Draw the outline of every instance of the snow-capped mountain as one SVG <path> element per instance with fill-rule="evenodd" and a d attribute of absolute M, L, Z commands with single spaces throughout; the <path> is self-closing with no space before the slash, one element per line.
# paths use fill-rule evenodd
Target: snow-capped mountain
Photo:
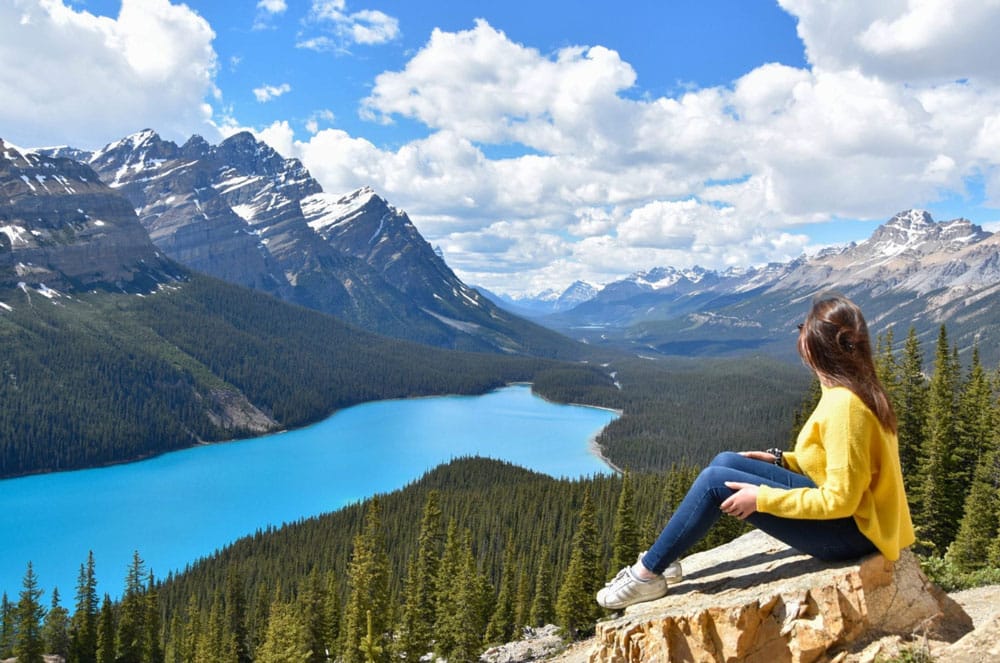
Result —
<path fill-rule="evenodd" d="M 517 297 L 505 294 L 494 293 L 480 286 L 476 286 L 477 290 L 496 304 L 516 314 L 531 318 L 537 318 L 569 310 L 590 299 L 598 293 L 599 288 L 593 284 L 579 280 L 574 282 L 562 291 L 547 289 L 534 294 Z"/>
<path fill-rule="evenodd" d="M 96 289 L 135 292 L 148 292 L 183 275 L 184 269 L 165 258 L 150 241 L 129 204 L 103 183 L 90 167 L 68 158 L 55 158 L 11 145 L 0 139 L 0 239 L 0 289 L 19 287 L 27 293 L 33 290 L 47 296 Z"/>
<path fill-rule="evenodd" d="M 953 328 L 962 349 L 1000 329 L 997 307 L 1000 302 L 1000 237 L 963 218 L 938 223 L 924 210 L 907 210 L 892 217 L 863 242 L 825 250 L 814 256 L 748 269 L 730 269 L 723 272 L 702 269 L 678 270 L 667 267 L 639 272 L 604 287 L 597 295 L 572 310 L 544 319 L 545 323 L 589 342 L 607 342 L 652 351 L 686 354 L 715 354 L 756 350 L 774 345 L 790 353 L 786 336 L 800 320 L 812 296 L 827 289 L 841 292 L 860 302 L 874 330 L 893 324 L 899 337 L 911 326 L 930 336 L 942 322 Z"/>
<path fill-rule="evenodd" d="M 160 138 L 153 130 L 145 130 L 110 144 L 89 156 L 88 162 L 106 183 L 129 200 L 157 248 L 184 265 L 237 284 L 252 287 L 294 303 L 330 313 L 372 331 L 440 346 L 477 350 L 550 353 L 566 343 L 558 335 L 506 313 L 461 282 L 417 230 L 405 213 L 391 206 L 368 187 L 343 195 L 327 194 L 298 159 L 286 159 L 247 132 L 235 134 L 214 147 L 196 135 L 180 146 Z"/>

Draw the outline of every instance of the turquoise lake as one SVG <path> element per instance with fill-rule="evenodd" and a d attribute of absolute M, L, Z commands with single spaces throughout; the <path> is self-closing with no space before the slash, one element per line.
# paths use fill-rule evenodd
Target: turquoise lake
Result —
<path fill-rule="evenodd" d="M 79 568 L 93 549 L 100 594 L 120 595 L 134 550 L 160 578 L 255 530 L 335 510 L 369 496 L 401 488 L 434 467 L 458 457 L 479 456 L 501 459 L 556 477 L 580 477 L 611 471 L 593 451 L 592 440 L 617 414 L 596 408 L 553 404 L 533 395 L 528 385 L 514 385 L 478 397 L 453 396 L 373 402 L 342 410 L 320 423 L 301 429 L 242 441 L 202 446 L 138 462 L 91 470 L 55 473 L 0 481 L 0 590 L 16 603 L 27 564 L 31 561 L 48 607 L 53 587 L 58 587 L 62 605 L 72 610 Z"/>

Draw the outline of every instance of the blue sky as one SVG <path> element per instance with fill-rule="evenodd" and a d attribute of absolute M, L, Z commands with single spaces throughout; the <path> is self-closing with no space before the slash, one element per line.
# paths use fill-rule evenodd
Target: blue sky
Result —
<path fill-rule="evenodd" d="M 466 282 L 516 294 L 564 287 L 578 278 L 600 284 L 654 266 L 740 267 L 792 258 L 825 245 L 863 239 L 899 210 L 926 208 L 940 221 L 963 216 L 994 230 L 1000 183 L 1000 39 L 1000 6 L 976 0 L 813 1 L 717 0 L 657 2 L 289 0 L 172 2 L 168 0 L 6 0 L 0 9 L 0 137 L 23 147 L 63 144 L 95 149 L 148 126 L 178 143 L 196 132 L 214 143 L 239 130 L 250 130 L 286 156 L 300 158 L 328 192 L 340 194 L 367 185 L 408 214 Z"/>

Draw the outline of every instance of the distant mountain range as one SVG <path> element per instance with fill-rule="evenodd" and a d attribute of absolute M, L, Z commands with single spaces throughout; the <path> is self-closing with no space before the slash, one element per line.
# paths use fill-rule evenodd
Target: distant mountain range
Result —
<path fill-rule="evenodd" d="M 907 210 L 892 217 L 865 241 L 823 251 L 817 255 L 756 268 L 715 271 L 696 267 L 684 270 L 667 267 L 638 272 L 625 279 L 608 284 L 577 306 L 534 319 L 586 342 L 614 346 L 648 354 L 719 355 L 759 351 L 788 356 L 795 352 L 787 338 L 808 309 L 810 298 L 823 291 L 835 290 L 855 299 L 863 307 L 874 335 L 893 327 L 895 338 L 901 341 L 912 325 L 926 342 L 934 339 L 941 324 L 946 324 L 951 339 L 963 352 L 979 340 L 984 359 L 1000 360 L 995 341 L 1000 338 L 1000 237 L 963 218 L 939 223 L 923 210 Z"/>
<path fill-rule="evenodd" d="M 297 159 L 286 159 L 247 132 L 237 134 L 214 146 L 195 135 L 182 145 L 161 139 L 153 130 L 144 130 L 92 152 L 63 147 L 26 150 L 26 158 L 51 157 L 49 168 L 64 168 L 75 172 L 88 165 L 111 190 L 128 200 L 159 253 L 189 268 L 334 316 L 371 332 L 445 348 L 553 357 L 578 355 L 580 350 L 564 337 L 501 309 L 457 278 L 438 253 L 423 239 L 406 214 L 366 188 L 343 195 L 327 194 Z"/>
<path fill-rule="evenodd" d="M 564 337 L 639 354 L 726 355 L 754 352 L 791 356 L 787 334 L 801 318 L 814 294 L 833 288 L 855 298 L 864 308 L 875 334 L 891 326 L 901 338 L 911 325 L 927 340 L 946 322 L 957 346 L 965 351 L 979 339 L 995 339 L 1000 278 L 1000 238 L 963 218 L 938 224 L 923 210 L 902 211 L 876 230 L 868 240 L 783 263 L 723 271 L 658 267 L 601 287 L 578 281 L 565 290 L 518 299 L 463 284 L 405 215 L 367 187 L 343 195 L 326 193 L 298 160 L 284 158 L 248 133 L 239 133 L 214 146 L 195 135 L 180 147 L 147 129 L 91 153 L 67 147 L 8 152 L 21 170 L 16 187 L 36 187 L 40 194 L 59 186 L 92 193 L 95 207 L 54 218 L 43 197 L 19 199 L 18 219 L 32 216 L 23 206 L 38 205 L 38 223 L 29 228 L 0 222 L 0 276 L 10 282 L 71 283 L 77 288 L 100 282 L 128 290 L 169 279 L 177 264 L 326 313 L 372 332 L 446 348 L 568 358 L 580 358 L 581 349 Z M 152 242 L 115 220 L 128 211 L 116 193 L 128 200 Z M 46 267 L 57 253 L 67 268 L 58 276 Z M 19 248 L 16 264 L 4 246 Z M 984 358 L 1000 353 L 983 344 Z M 99 188 L 93 172 L 108 186 Z"/>

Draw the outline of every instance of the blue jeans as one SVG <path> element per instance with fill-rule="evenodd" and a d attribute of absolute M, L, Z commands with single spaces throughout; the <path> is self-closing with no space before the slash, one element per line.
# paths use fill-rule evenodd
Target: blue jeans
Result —
<path fill-rule="evenodd" d="M 699 475 L 655 542 L 641 560 L 648 570 L 661 573 L 701 539 L 722 514 L 720 506 L 734 491 L 724 485 L 728 481 L 742 482 L 779 488 L 816 488 L 815 484 L 806 476 L 764 461 L 754 460 L 733 452 L 722 452 Z M 858 558 L 875 552 L 876 548 L 859 530 L 852 517 L 828 520 L 791 519 L 755 512 L 745 521 L 801 552 L 825 561 L 840 561 Z"/>

